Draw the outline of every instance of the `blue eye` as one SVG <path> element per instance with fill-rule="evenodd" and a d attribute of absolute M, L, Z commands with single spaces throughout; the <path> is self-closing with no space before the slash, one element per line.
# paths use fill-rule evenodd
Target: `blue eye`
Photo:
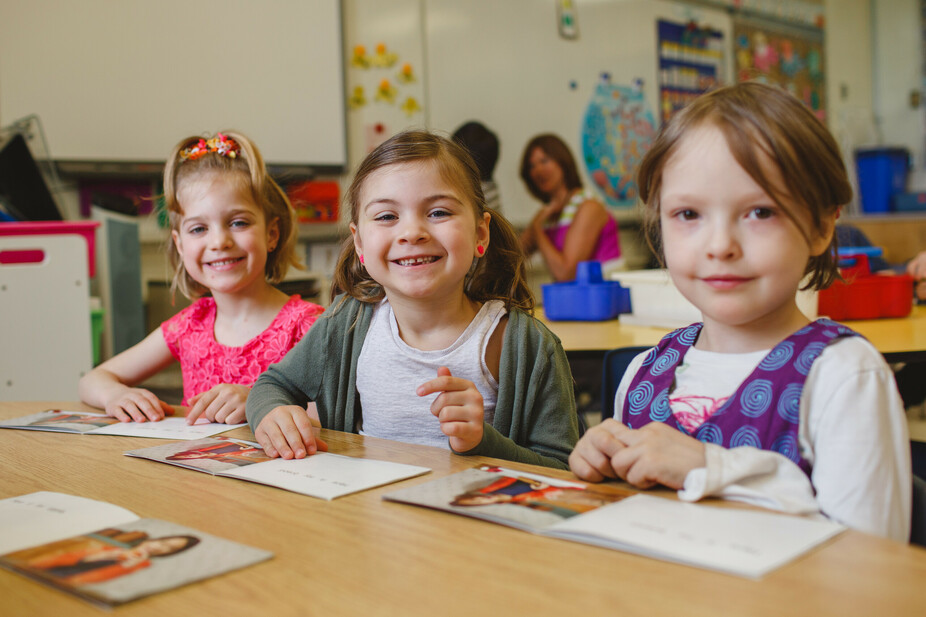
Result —
<path fill-rule="evenodd" d="M 436 209 L 430 213 L 430 216 L 437 218 L 441 218 L 448 217 L 453 214 L 447 210 L 443 209 Z"/>
<path fill-rule="evenodd" d="M 199 225 L 192 227 L 187 230 L 189 234 L 197 234 L 201 233 L 205 231 L 205 227 L 200 225 Z"/>
<path fill-rule="evenodd" d="M 398 219 L 398 217 L 393 214 L 389 213 L 384 213 L 374 217 L 374 221 L 383 222 L 390 222 Z"/>

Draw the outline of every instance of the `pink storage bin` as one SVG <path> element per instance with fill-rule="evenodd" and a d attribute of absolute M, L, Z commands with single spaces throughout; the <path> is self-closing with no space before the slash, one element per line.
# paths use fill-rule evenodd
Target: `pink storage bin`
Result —
<path fill-rule="evenodd" d="M 41 221 L 37 222 L 14 222 L 0 223 L 0 236 L 50 235 L 61 234 L 76 234 L 84 237 L 87 244 L 89 271 L 89 278 L 93 277 L 95 273 L 95 230 L 101 224 L 96 221 Z"/>

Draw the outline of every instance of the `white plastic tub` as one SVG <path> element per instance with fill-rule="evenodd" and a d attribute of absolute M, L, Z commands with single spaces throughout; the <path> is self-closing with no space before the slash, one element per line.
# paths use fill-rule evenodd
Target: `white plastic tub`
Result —
<path fill-rule="evenodd" d="M 630 295 L 631 313 L 620 314 L 620 321 L 625 324 L 675 328 L 686 326 L 702 320 L 700 311 L 680 293 L 665 270 L 636 270 L 638 271 L 615 272 L 608 278 L 620 282 L 623 287 L 629 289 Z M 797 297 L 798 308 L 810 319 L 817 318 L 817 292 L 798 292 Z"/>

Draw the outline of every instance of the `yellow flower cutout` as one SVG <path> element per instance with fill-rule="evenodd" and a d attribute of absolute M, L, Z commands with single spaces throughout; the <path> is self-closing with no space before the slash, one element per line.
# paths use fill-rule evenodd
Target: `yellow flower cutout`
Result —
<path fill-rule="evenodd" d="M 380 83 L 375 96 L 375 100 L 385 102 L 390 104 L 394 103 L 397 92 L 396 88 L 392 86 L 388 79 L 383 79 Z"/>
<path fill-rule="evenodd" d="M 367 102 L 363 86 L 354 86 L 352 93 L 348 100 L 348 104 L 351 109 L 359 108 L 365 106 Z"/>
<path fill-rule="evenodd" d="M 356 45 L 353 50 L 353 55 L 351 61 L 351 65 L 358 68 L 368 68 L 370 65 L 370 61 L 366 54 L 366 48 L 362 45 Z"/>
<path fill-rule="evenodd" d="M 383 43 L 377 43 L 375 54 L 370 62 L 370 64 L 375 67 L 383 67 L 387 68 L 393 66 L 397 60 L 397 54 L 388 51 L 387 46 Z"/>
<path fill-rule="evenodd" d="M 400 82 L 405 83 L 411 83 L 416 81 L 416 77 L 413 69 L 411 63 L 404 63 L 401 68 L 399 72 L 397 77 Z"/>
<path fill-rule="evenodd" d="M 422 110 L 421 109 L 420 105 L 414 97 L 407 97 L 400 107 L 405 114 L 409 117 Z"/>

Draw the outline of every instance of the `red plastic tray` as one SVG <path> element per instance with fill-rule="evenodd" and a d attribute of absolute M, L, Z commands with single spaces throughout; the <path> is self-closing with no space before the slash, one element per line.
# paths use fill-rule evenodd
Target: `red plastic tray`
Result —
<path fill-rule="evenodd" d="M 905 317 L 911 313 L 913 302 L 913 278 L 906 274 L 884 275 L 871 275 L 866 255 L 855 255 L 856 265 L 840 270 L 845 281 L 836 281 L 828 288 L 818 293 L 818 314 L 837 320 L 846 320 Z"/>

